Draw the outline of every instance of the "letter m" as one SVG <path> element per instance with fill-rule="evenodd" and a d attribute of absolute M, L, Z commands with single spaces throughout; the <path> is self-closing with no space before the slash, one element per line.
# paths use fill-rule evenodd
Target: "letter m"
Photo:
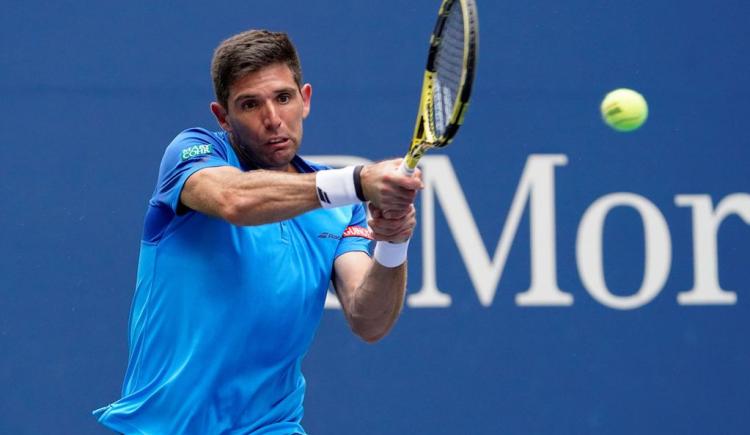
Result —
<path fill-rule="evenodd" d="M 530 155 L 527 161 L 493 257 L 490 258 L 452 166 L 448 158 L 444 156 L 426 156 L 421 159 L 425 188 L 422 194 L 421 220 L 423 259 L 423 279 L 420 291 L 409 296 L 408 303 L 410 307 L 442 307 L 451 305 L 451 297 L 438 289 L 436 279 L 434 197 L 438 198 L 452 234 L 481 304 L 485 306 L 491 306 L 509 253 L 525 208 L 529 203 L 531 231 L 531 287 L 516 296 L 516 304 L 521 305 L 567 306 L 573 304 L 573 296 L 560 290 L 557 285 L 556 256 L 554 167 L 567 165 L 567 156 L 559 154 L 545 155 Z"/>

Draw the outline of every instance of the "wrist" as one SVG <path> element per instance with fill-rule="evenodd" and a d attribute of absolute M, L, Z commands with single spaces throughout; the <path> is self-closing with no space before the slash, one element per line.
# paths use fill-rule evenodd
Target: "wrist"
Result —
<path fill-rule="evenodd" d="M 333 208 L 356 203 L 364 201 L 360 173 L 363 167 L 359 166 L 349 166 L 344 168 L 324 170 L 316 172 L 316 191 L 321 207 L 326 208 Z"/>
<path fill-rule="evenodd" d="M 366 202 L 367 200 L 363 189 L 362 178 L 361 174 L 364 168 L 364 165 L 359 165 L 354 167 L 353 175 L 353 179 L 355 188 L 356 195 L 361 202 Z"/>
<path fill-rule="evenodd" d="M 406 242 L 396 243 L 378 241 L 373 252 L 373 259 L 381 265 L 388 268 L 394 268 L 400 266 L 406 261 L 408 250 L 409 240 L 404 241 Z"/>

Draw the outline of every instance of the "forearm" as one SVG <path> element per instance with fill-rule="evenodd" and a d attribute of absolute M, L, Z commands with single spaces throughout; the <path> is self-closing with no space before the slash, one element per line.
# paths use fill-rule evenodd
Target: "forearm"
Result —
<path fill-rule="evenodd" d="M 372 264 L 360 284 L 355 290 L 350 301 L 350 305 L 346 311 L 350 325 L 355 333 L 367 342 L 374 342 L 385 336 L 394 325 L 402 309 L 404 300 L 407 269 L 406 263 L 394 268 L 388 268 L 372 260 Z"/>
<path fill-rule="evenodd" d="M 257 225 L 284 220 L 314 209 L 320 207 L 315 188 L 315 174 L 295 174 L 263 170 L 244 172 L 220 168 L 223 170 L 206 170 L 197 172 L 187 182 L 181 198 L 185 205 L 195 210 L 224 219 L 236 225 Z"/>
<path fill-rule="evenodd" d="M 227 220 L 237 225 L 257 225 L 285 220 L 320 207 L 320 203 L 315 192 L 315 174 L 293 174 L 262 170 L 257 170 L 249 173 L 244 173 L 227 183 L 225 192 L 228 209 Z"/>

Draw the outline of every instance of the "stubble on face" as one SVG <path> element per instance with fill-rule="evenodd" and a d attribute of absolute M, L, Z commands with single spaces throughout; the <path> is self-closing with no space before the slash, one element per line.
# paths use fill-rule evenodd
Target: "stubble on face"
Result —
<path fill-rule="evenodd" d="M 228 134 L 233 147 L 244 166 L 283 171 L 294 171 L 290 163 L 298 151 L 302 137 L 302 122 L 309 110 L 310 89 L 308 84 L 299 89 L 290 70 L 285 64 L 275 64 L 249 74 L 238 80 L 231 85 L 227 111 Z"/>

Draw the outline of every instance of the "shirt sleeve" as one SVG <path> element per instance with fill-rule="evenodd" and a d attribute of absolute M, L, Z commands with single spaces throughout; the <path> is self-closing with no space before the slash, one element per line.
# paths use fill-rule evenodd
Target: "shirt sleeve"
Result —
<path fill-rule="evenodd" d="M 162 159 L 157 183 L 146 214 L 144 225 L 143 241 L 157 243 L 165 233 L 170 224 L 176 217 L 191 211 L 180 202 L 180 196 L 186 180 L 197 171 L 210 167 L 229 166 L 226 147 L 220 140 L 207 131 L 200 129 L 191 129 L 180 133 L 167 148 Z"/>
<path fill-rule="evenodd" d="M 178 214 L 185 211 L 180 208 L 180 195 L 186 181 L 191 175 L 202 169 L 221 166 L 229 166 L 225 148 L 213 137 L 208 134 L 189 134 L 185 132 L 180 135 L 167 147 L 160 166 L 159 177 L 153 199 L 157 202 L 166 205 L 174 212 Z"/>
<path fill-rule="evenodd" d="M 372 240 L 371 232 L 367 224 L 367 216 L 364 205 L 361 202 L 352 206 L 352 217 L 348 227 L 344 231 L 336 251 L 335 258 L 347 252 L 360 251 L 371 255 L 371 250 Z"/>

